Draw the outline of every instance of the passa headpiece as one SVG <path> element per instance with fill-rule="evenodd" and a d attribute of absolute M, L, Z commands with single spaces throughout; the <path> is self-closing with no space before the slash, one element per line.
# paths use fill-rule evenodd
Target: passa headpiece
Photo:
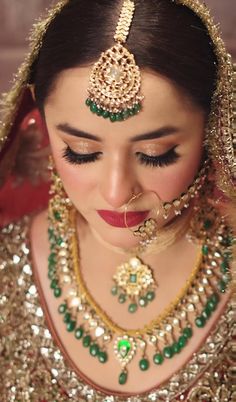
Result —
<path fill-rule="evenodd" d="M 141 80 L 140 68 L 136 65 L 134 55 L 130 53 L 124 45 L 128 37 L 135 10 L 135 5 L 133 0 L 125 0 L 123 4 L 114 39 L 116 44 L 101 54 L 100 58 L 94 65 L 91 73 L 86 104 L 92 112 L 104 118 L 108 118 L 113 122 L 122 121 L 138 113 L 141 108 L 141 102 L 144 97 L 140 94 Z"/>

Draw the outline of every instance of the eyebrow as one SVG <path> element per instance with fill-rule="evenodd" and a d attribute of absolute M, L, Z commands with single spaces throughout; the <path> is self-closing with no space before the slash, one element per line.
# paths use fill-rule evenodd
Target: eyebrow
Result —
<path fill-rule="evenodd" d="M 177 133 L 179 130 L 179 128 L 172 126 L 166 126 L 161 128 L 154 131 L 134 136 L 129 141 L 133 142 L 156 139 L 165 137 Z M 69 124 L 66 123 L 62 124 L 55 125 L 58 130 L 70 135 L 81 138 L 84 138 L 92 140 L 99 142 L 102 142 L 102 139 L 99 137 L 89 133 L 87 133 L 69 125 Z"/>

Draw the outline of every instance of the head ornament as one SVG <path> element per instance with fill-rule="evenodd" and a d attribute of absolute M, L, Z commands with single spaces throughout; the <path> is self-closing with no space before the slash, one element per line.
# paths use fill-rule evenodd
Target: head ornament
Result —
<path fill-rule="evenodd" d="M 212 107 L 206 137 L 207 148 L 216 168 L 217 181 L 219 188 L 225 192 L 229 197 L 235 198 L 234 181 L 236 172 L 235 149 L 235 124 L 236 119 L 235 104 L 235 74 L 232 61 L 220 36 L 219 29 L 214 23 L 205 4 L 201 4 L 198 0 L 175 0 L 176 4 L 187 6 L 201 18 L 207 29 L 211 38 L 218 61 L 218 74 L 217 87 L 212 100 Z M 94 66 L 92 71 L 89 92 L 89 98 L 96 106 L 98 114 L 104 111 L 104 115 L 110 112 L 110 118 L 117 120 L 122 119 L 126 116 L 122 113 L 128 109 L 133 114 L 139 111 L 142 98 L 140 91 L 140 77 L 139 69 L 133 61 L 133 56 L 124 45 L 129 33 L 134 11 L 133 1 L 126 0 L 123 7 L 114 37 L 116 44 L 105 52 Z M 32 108 L 34 103 L 28 87 L 30 80 L 32 65 L 37 58 L 42 45 L 44 36 L 50 23 L 70 0 L 62 0 L 51 8 L 45 18 L 36 23 L 30 41 L 30 52 L 15 77 L 13 88 L 3 96 L 1 103 L 2 111 L 2 121 L 0 131 L 0 163 L 4 166 L 5 158 L 9 158 L 9 151 L 13 142 L 17 136 L 17 131 L 22 117 Z M 122 70 L 114 55 L 122 55 L 121 60 L 130 61 L 133 74 L 131 81 L 127 81 L 128 89 L 123 87 L 122 97 L 117 89 L 120 82 L 124 82 L 129 73 L 125 66 Z M 96 84 L 103 76 L 107 79 L 100 86 Z M 117 97 L 113 97 L 107 88 L 115 91 Z M 110 95 L 113 102 L 108 101 Z"/>

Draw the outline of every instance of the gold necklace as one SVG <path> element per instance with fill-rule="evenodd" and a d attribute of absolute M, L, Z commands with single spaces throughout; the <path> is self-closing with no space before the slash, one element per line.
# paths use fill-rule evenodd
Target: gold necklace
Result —
<path fill-rule="evenodd" d="M 217 307 L 220 299 L 220 292 L 224 293 L 231 279 L 229 267 L 229 263 L 231 256 L 231 242 L 229 229 L 219 217 L 213 220 L 205 219 L 202 228 L 198 230 L 205 232 L 205 238 L 201 240 L 201 255 L 189 279 L 179 295 L 160 316 L 156 318 L 149 324 L 140 329 L 128 330 L 122 328 L 113 321 L 96 302 L 93 297 L 88 291 L 80 270 L 77 232 L 76 227 L 76 210 L 64 201 L 62 206 L 60 199 L 55 197 L 51 200 L 49 210 L 49 238 L 51 246 L 48 274 L 55 297 L 62 299 L 58 309 L 64 320 L 68 332 L 72 332 L 77 339 L 82 341 L 83 346 L 89 349 L 90 355 L 97 358 L 102 364 L 108 360 L 108 346 L 112 341 L 115 355 L 121 366 L 121 372 L 119 378 L 120 385 L 126 383 L 128 376 L 127 366 L 135 357 L 137 349 L 141 349 L 142 357 L 138 363 L 141 371 L 148 370 L 151 363 L 147 354 L 147 348 L 154 348 L 153 359 L 153 365 L 160 365 L 167 359 L 172 358 L 183 349 L 192 335 L 195 326 L 199 328 L 204 327 L 207 321 Z M 65 285 L 69 284 L 69 289 L 65 290 Z"/>

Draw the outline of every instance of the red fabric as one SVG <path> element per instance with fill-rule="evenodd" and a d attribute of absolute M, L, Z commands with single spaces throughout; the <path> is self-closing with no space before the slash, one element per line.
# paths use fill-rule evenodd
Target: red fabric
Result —
<path fill-rule="evenodd" d="M 20 219 L 23 215 L 32 213 L 39 210 L 47 207 L 49 196 L 49 184 L 47 183 L 40 184 L 39 186 L 32 186 L 32 184 L 25 180 L 20 186 L 14 187 L 14 178 L 10 177 L 0 192 L 0 226 L 3 226 L 10 222 Z"/>
<path fill-rule="evenodd" d="M 36 186 L 31 184 L 27 178 L 20 185 L 16 185 L 14 176 L 10 175 L 3 186 L 0 190 L 0 226 L 3 226 L 22 217 L 23 215 L 35 212 L 47 207 L 49 196 L 49 183 L 42 183 Z M 38 148 L 42 148 L 48 145 L 48 137 L 46 128 L 38 110 L 34 108 L 30 110 L 29 94 L 24 93 L 23 106 L 18 113 L 13 126 L 14 130 L 12 131 L 8 142 L 1 155 L 2 157 L 10 146 L 12 141 L 17 135 L 26 131 L 30 123 L 31 119 L 34 119 L 38 128 L 42 134 L 42 138 Z"/>

